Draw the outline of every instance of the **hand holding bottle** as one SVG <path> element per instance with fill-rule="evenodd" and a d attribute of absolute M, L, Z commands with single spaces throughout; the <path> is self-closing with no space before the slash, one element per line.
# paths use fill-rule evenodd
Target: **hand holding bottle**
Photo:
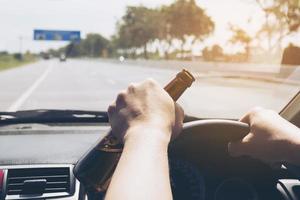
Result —
<path fill-rule="evenodd" d="M 153 80 L 148 80 L 138 84 L 132 84 L 118 95 L 116 101 L 108 108 L 109 119 L 114 136 L 120 139 L 126 141 L 132 138 L 136 141 L 149 139 L 154 140 L 158 140 L 166 144 L 168 144 L 172 135 L 178 135 L 182 127 L 184 114 L 182 109 L 178 106 L 164 89 L 160 87 L 158 83 Z M 140 129 L 158 130 L 160 131 L 147 132 L 131 131 L 129 130 Z"/>

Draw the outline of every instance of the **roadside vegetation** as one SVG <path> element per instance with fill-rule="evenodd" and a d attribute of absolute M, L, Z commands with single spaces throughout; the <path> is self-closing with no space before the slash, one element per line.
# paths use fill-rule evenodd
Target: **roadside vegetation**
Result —
<path fill-rule="evenodd" d="M 136 59 L 138 58 L 151 59 L 181 59 L 186 60 L 193 59 L 195 55 L 193 51 L 194 47 L 200 45 L 204 46 L 200 52 L 196 56 L 200 56 L 202 60 L 208 61 L 241 62 L 248 61 L 252 53 L 262 52 L 275 53 L 282 49 L 282 41 L 287 37 L 299 31 L 300 21 L 300 0 L 252 0 L 252 3 L 258 5 L 261 10 L 264 14 L 264 20 L 260 29 L 255 35 L 251 35 L 241 27 L 234 24 L 228 24 L 228 28 L 231 32 L 232 36 L 229 40 L 227 45 L 233 48 L 239 48 L 236 53 L 226 52 L 220 44 L 212 44 L 207 47 L 205 41 L 212 36 L 216 27 L 215 23 L 205 10 L 198 5 L 195 0 L 175 0 L 173 3 L 156 8 L 150 8 L 143 6 L 128 6 L 123 16 L 117 23 L 115 34 L 110 38 L 106 38 L 97 33 L 89 34 L 78 43 L 72 43 L 65 47 L 56 50 L 50 49 L 48 53 L 58 57 L 61 53 L 65 53 L 72 57 L 120 57 Z M 266 46 L 260 46 L 267 42 Z M 248 23 L 252 23 L 250 18 Z"/>
<path fill-rule="evenodd" d="M 7 53 L 9 52 L 0 52 L 0 71 L 24 65 L 35 61 L 36 60 L 36 56 L 28 52 L 22 55 L 18 53 L 12 54 Z"/>

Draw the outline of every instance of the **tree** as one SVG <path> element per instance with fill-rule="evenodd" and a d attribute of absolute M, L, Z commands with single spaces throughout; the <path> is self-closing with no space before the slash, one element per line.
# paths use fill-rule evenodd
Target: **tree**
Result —
<path fill-rule="evenodd" d="M 109 40 L 98 34 L 88 34 L 85 40 L 82 41 L 81 47 L 83 52 L 81 52 L 85 55 L 93 57 L 98 57 L 102 55 L 104 51 L 108 49 L 109 47 Z"/>
<path fill-rule="evenodd" d="M 189 38 L 191 39 L 191 47 L 197 40 L 201 41 L 214 31 L 214 24 L 210 17 L 206 15 L 205 10 L 200 7 L 196 4 L 195 0 L 177 0 L 163 11 L 167 12 L 166 17 L 167 22 L 166 25 L 169 25 L 169 33 L 172 38 L 178 39 L 181 43 L 181 51 L 183 57 L 184 48 Z"/>
<path fill-rule="evenodd" d="M 112 53 L 112 49 L 110 41 L 99 34 L 93 33 L 89 33 L 91 34 L 87 34 L 86 38 L 81 40 L 80 42 L 72 42 L 64 47 L 61 48 L 57 50 L 50 49 L 48 52 L 50 54 L 57 57 L 61 54 L 66 54 L 66 56 L 75 57 L 85 56 L 94 57 L 102 57 Z"/>
<path fill-rule="evenodd" d="M 202 52 L 203 58 L 207 61 L 215 61 L 223 59 L 224 55 L 222 47 L 216 44 L 214 45 L 213 46 L 209 48 L 210 47 L 205 47 Z"/>
<path fill-rule="evenodd" d="M 263 25 L 257 35 L 258 38 L 266 36 L 268 40 L 268 51 L 272 51 L 276 47 L 281 48 L 282 39 L 294 32 L 298 31 L 300 26 L 300 0 L 255 0 L 265 14 L 265 21 Z"/>
<path fill-rule="evenodd" d="M 156 25 L 159 21 L 160 14 L 158 10 L 154 9 L 147 8 L 143 6 L 133 7 L 135 6 L 128 6 L 125 14 L 122 18 L 122 22 L 121 20 L 118 24 L 118 33 L 116 39 L 118 46 L 123 49 L 129 49 L 129 51 L 134 51 L 138 48 L 143 48 L 144 52 L 144 58 L 146 59 L 148 58 L 147 49 L 147 44 L 152 41 L 159 37 L 159 27 Z"/>
<path fill-rule="evenodd" d="M 242 46 L 244 47 L 246 56 L 246 59 L 248 59 L 250 54 L 250 44 L 252 40 L 252 38 L 242 29 L 236 26 L 230 25 L 230 29 L 233 33 L 233 34 L 229 42 L 233 44 L 243 45 Z"/>
<path fill-rule="evenodd" d="M 142 48 L 144 53 L 144 57 L 148 58 L 147 48 L 149 44 L 159 44 L 166 58 L 168 58 L 170 52 L 176 50 L 175 44 L 179 44 L 175 40 L 180 42 L 181 54 L 183 58 L 184 48 L 190 43 L 190 47 L 189 52 L 196 41 L 201 41 L 207 37 L 214 31 L 214 24 L 210 18 L 206 15 L 205 11 L 196 4 L 194 0 L 176 0 L 173 4 L 156 9 L 152 9 L 141 6 L 133 6 L 127 7 L 126 13 L 118 23 L 117 26 L 118 31 L 114 38 L 114 44 L 125 54 L 130 54 L 134 57 L 136 53 Z"/>

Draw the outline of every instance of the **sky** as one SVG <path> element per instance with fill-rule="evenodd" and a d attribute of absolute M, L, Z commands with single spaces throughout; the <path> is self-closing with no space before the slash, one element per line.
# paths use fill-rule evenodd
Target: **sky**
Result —
<path fill-rule="evenodd" d="M 115 31 L 116 22 L 122 17 L 128 5 L 144 5 L 150 7 L 158 7 L 163 4 L 167 5 L 173 2 L 173 0 L 79 0 L 0 0 L 0 22 L 1 26 L 0 37 L 0 51 L 16 52 L 29 50 L 33 52 L 39 52 L 51 48 L 56 48 L 66 44 L 66 42 L 42 41 L 33 41 L 33 29 L 80 30 L 83 37 L 88 33 L 99 33 L 109 38 Z M 263 14 L 259 8 L 255 3 L 255 0 L 196 0 L 198 5 L 206 10 L 206 13 L 215 21 L 216 27 L 214 34 L 205 42 L 208 44 L 218 43 L 225 46 L 227 41 L 231 34 L 228 28 L 228 23 L 234 24 L 246 29 L 249 34 L 253 35 L 258 29 L 263 22 Z"/>

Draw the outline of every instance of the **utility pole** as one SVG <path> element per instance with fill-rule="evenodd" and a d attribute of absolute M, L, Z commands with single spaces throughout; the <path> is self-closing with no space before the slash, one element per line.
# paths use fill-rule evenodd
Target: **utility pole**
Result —
<path fill-rule="evenodd" d="M 22 54 L 22 48 L 23 38 L 21 35 L 19 38 L 19 51 L 20 55 L 20 59 L 21 61 L 23 57 Z"/>

